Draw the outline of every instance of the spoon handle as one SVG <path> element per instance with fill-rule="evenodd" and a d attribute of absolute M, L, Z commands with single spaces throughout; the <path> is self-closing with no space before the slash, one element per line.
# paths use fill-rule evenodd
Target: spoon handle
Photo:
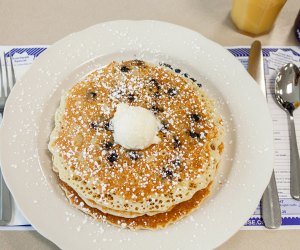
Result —
<path fill-rule="evenodd" d="M 294 119 L 293 115 L 290 115 L 289 123 L 290 139 L 290 192 L 292 197 L 296 200 L 300 200 L 300 163 L 298 149 L 297 143 L 295 130 Z"/>

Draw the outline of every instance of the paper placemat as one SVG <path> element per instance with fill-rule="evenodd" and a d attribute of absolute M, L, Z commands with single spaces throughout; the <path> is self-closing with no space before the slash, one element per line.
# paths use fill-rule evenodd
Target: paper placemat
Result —
<path fill-rule="evenodd" d="M 276 104 L 273 97 L 274 89 L 274 83 L 277 71 L 280 67 L 286 63 L 291 62 L 295 63 L 300 68 L 300 47 L 292 47 L 264 47 L 263 50 L 268 102 L 273 121 L 274 146 L 275 150 L 274 155 L 274 167 L 279 194 L 282 216 L 282 225 L 279 230 L 284 229 L 300 229 L 300 202 L 291 198 L 289 189 L 290 173 L 289 156 L 290 158 L 288 122 L 286 113 Z M 0 46 L 1 56 L 4 52 L 10 52 L 13 57 L 16 77 L 18 79 L 26 72 L 36 57 L 49 47 L 44 45 L 29 45 L 25 46 Z M 13 202 L 13 215 L 11 223 L 7 226 L 0 227 L 0 230 L 33 230 L 18 208 Z M 259 204 L 252 216 L 244 225 L 243 230 L 256 229 L 266 229 L 261 218 L 260 209 Z M 249 52 L 249 48 L 243 47 L 227 47 L 228 51 L 241 61 L 241 62 L 247 69 Z M 297 138 L 298 143 L 300 146 L 300 112 L 296 111 L 294 114 Z M 255 183 L 255 179 L 252 181 Z"/>
<path fill-rule="evenodd" d="M 282 225 L 279 229 L 300 229 L 300 201 L 297 201 L 291 198 L 290 193 L 290 154 L 289 135 L 287 114 L 275 103 L 274 96 L 275 80 L 278 70 L 286 63 L 291 62 L 300 67 L 300 47 L 292 46 L 294 47 L 264 47 L 263 50 L 265 75 L 267 96 L 268 103 L 273 122 L 274 148 L 274 167 L 280 202 L 282 217 Z M 266 229 L 261 218 L 260 206 L 259 204 L 253 215 L 246 223 L 243 229 Z M 241 47 L 231 47 L 227 49 L 236 57 L 240 60 L 243 65 L 247 68 L 248 64 L 249 48 Z M 300 143 L 300 114 L 299 110 L 294 113 L 295 124 L 298 144 Z"/>

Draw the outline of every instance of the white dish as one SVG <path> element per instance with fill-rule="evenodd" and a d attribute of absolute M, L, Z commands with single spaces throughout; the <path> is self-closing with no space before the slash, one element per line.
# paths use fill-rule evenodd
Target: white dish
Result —
<path fill-rule="evenodd" d="M 25 216 L 39 232 L 63 249 L 160 249 L 205 249 L 217 247 L 233 235 L 247 220 L 255 209 L 271 176 L 273 159 L 272 130 L 272 123 L 266 102 L 259 89 L 240 63 L 222 47 L 193 31 L 172 24 L 155 21 L 115 21 L 96 25 L 77 33 L 69 35 L 52 46 L 41 55 L 14 88 L 6 105 L 5 113 L 0 132 L 1 161 L 4 177 L 14 197 Z M 133 59 L 137 58 L 156 63 L 163 61 L 181 69 L 200 81 L 208 94 L 216 100 L 216 104 L 225 121 L 226 131 L 225 150 L 217 178 L 213 186 L 212 194 L 205 201 L 196 212 L 177 223 L 159 231 L 133 231 L 121 229 L 94 221 L 70 206 L 57 184 L 56 178 L 51 169 L 51 157 L 47 149 L 48 137 L 53 127 L 54 113 L 58 106 L 62 91 L 66 90 L 80 78 L 97 67 L 105 65 L 113 60 Z"/>

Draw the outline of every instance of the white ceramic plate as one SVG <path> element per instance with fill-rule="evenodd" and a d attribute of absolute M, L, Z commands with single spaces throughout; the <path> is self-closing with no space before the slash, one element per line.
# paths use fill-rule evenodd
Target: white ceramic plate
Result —
<path fill-rule="evenodd" d="M 52 46 L 41 55 L 14 88 L 6 105 L 5 113 L 1 128 L 1 162 L 5 179 L 14 197 L 25 216 L 40 233 L 64 249 L 204 249 L 216 247 L 233 235 L 244 224 L 256 207 L 269 180 L 272 169 L 272 129 L 271 118 L 264 98 L 259 89 L 240 63 L 222 47 L 195 32 L 172 24 L 154 21 L 115 21 L 96 25 L 80 32 L 68 36 Z M 216 100 L 217 106 L 224 119 L 226 126 L 225 150 L 220 170 L 214 185 L 212 194 L 201 206 L 198 210 L 178 223 L 160 231 L 140 231 L 134 232 L 96 222 L 70 206 L 57 184 L 56 178 L 51 169 L 51 158 L 47 150 L 48 137 L 53 127 L 53 119 L 62 91 L 66 90 L 80 78 L 97 67 L 105 65 L 112 61 L 137 58 L 156 63 L 164 61 L 187 72 L 203 84 L 203 88 Z"/>

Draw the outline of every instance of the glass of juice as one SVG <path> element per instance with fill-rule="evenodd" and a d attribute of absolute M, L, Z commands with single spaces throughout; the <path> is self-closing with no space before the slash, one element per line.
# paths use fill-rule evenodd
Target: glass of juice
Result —
<path fill-rule="evenodd" d="M 231 16 L 232 20 L 239 30 L 243 32 L 248 33 L 251 35 L 259 35 L 267 33 L 271 30 L 276 19 L 279 13 L 287 0 L 233 0 L 232 5 Z"/>

